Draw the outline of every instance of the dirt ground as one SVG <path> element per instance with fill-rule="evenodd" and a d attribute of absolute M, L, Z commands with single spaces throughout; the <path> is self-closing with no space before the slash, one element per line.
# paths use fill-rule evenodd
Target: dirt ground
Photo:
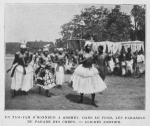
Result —
<path fill-rule="evenodd" d="M 99 107 L 95 107 L 90 105 L 91 101 L 91 95 L 85 95 L 83 104 L 81 104 L 77 103 L 80 97 L 78 93 L 74 92 L 72 88 L 69 86 L 68 82 L 71 76 L 72 75 L 66 75 L 65 78 L 65 83 L 62 88 L 63 89 L 54 88 L 50 90 L 51 94 L 51 97 L 49 98 L 45 96 L 45 92 L 43 89 L 41 94 L 38 94 L 38 87 L 35 85 L 33 89 L 29 91 L 28 95 L 23 95 L 21 94 L 12 99 L 11 96 L 11 90 L 10 88 L 11 84 L 11 80 L 10 73 L 5 73 L 5 109 L 8 110 L 61 110 L 144 110 L 145 108 L 145 76 L 139 77 L 141 78 L 133 77 L 125 77 L 111 76 L 107 76 L 105 82 L 106 83 L 108 88 L 100 94 L 100 93 L 96 94 L 96 103 Z M 6 65 L 5 69 L 7 70 L 11 66 L 12 62 L 12 58 L 7 58 L 6 61 Z"/>

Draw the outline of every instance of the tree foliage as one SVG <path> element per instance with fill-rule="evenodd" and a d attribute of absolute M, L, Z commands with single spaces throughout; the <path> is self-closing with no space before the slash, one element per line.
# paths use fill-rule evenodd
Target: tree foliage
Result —
<path fill-rule="evenodd" d="M 73 19 L 69 22 L 61 26 L 62 29 L 61 34 L 63 36 L 62 39 L 63 41 L 67 41 L 67 39 L 90 39 L 91 37 L 96 41 L 115 41 L 113 42 L 120 41 L 124 41 L 135 40 L 135 30 L 133 25 L 131 21 L 131 15 L 135 17 L 137 28 L 140 31 L 136 34 L 141 34 L 139 37 L 140 41 L 142 39 L 140 38 L 145 38 L 145 9 L 140 6 L 134 5 L 130 15 L 127 14 L 123 12 L 121 12 L 121 6 L 117 5 L 116 4 L 115 8 L 110 11 L 106 8 L 102 7 L 98 7 L 92 6 L 83 10 L 82 10 L 80 15 L 74 15 Z"/>
<path fill-rule="evenodd" d="M 131 21 L 131 16 L 134 16 L 136 21 L 136 25 L 138 30 L 137 35 L 139 36 L 139 40 L 144 40 L 145 38 L 145 9 L 140 6 L 136 5 L 134 5 L 130 15 L 127 14 L 123 12 L 121 12 L 121 7 L 120 5 L 116 5 L 114 9 L 111 10 L 111 11 L 106 8 L 102 7 L 97 7 L 93 6 L 86 8 L 80 12 L 82 13 L 78 15 L 74 15 L 73 19 L 69 22 L 61 26 L 61 29 L 62 41 L 67 41 L 67 39 L 90 39 L 91 37 L 96 41 L 115 41 L 113 42 L 120 41 L 125 41 L 134 40 L 136 39 L 135 35 L 136 33 L 133 25 Z"/>
<path fill-rule="evenodd" d="M 135 35 L 134 33 L 135 36 L 136 41 L 137 39 L 140 40 L 145 41 L 145 6 L 134 5 L 131 11 L 131 14 L 134 18 L 134 27 L 135 31 L 134 29 Z"/>
<path fill-rule="evenodd" d="M 108 18 L 107 28 L 108 36 L 110 41 L 126 41 L 130 40 L 130 32 L 132 27 L 130 15 L 128 15 L 120 11 L 120 9 L 121 9 L 119 5 L 116 5 L 114 9 L 113 8 L 111 13 L 109 13 Z"/>

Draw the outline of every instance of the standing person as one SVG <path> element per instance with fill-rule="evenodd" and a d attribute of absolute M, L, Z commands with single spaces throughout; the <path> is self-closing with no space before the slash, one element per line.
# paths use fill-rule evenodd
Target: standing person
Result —
<path fill-rule="evenodd" d="M 35 54 L 34 59 L 34 63 L 33 67 L 34 71 L 34 80 L 36 83 L 37 79 L 37 75 L 39 71 L 41 68 L 39 64 L 39 60 L 41 57 L 42 50 L 40 49 L 37 50 L 39 51 Z"/>
<path fill-rule="evenodd" d="M 83 95 L 86 94 L 91 94 L 92 96 L 92 100 L 91 105 L 92 105 L 96 107 L 98 106 L 95 103 L 95 93 L 101 92 L 102 91 L 107 88 L 106 84 L 104 82 L 99 75 L 99 74 L 98 70 L 94 67 L 93 60 L 93 52 L 91 50 L 91 42 L 86 42 L 85 45 L 85 52 L 83 52 L 83 59 L 84 60 L 80 61 L 80 65 L 76 68 L 71 78 L 73 89 L 79 93 L 80 93 L 80 99 L 79 103 L 82 103 L 83 101 Z"/>
<path fill-rule="evenodd" d="M 107 65 L 108 63 L 107 70 L 107 75 L 109 73 L 111 76 L 113 72 L 114 74 L 115 63 L 114 62 L 115 60 L 113 55 L 109 53 L 107 57 Z"/>
<path fill-rule="evenodd" d="M 36 70 L 39 66 L 38 62 L 39 64 L 39 60 L 41 57 L 42 50 L 40 49 L 38 49 L 38 51 L 36 55 L 35 54 L 34 65 L 34 69 Z"/>
<path fill-rule="evenodd" d="M 65 68 L 66 74 L 71 74 L 72 73 L 73 63 L 71 59 L 69 59 L 69 55 L 67 54 L 65 54 Z"/>
<path fill-rule="evenodd" d="M 51 65 L 51 59 L 49 54 L 48 56 L 48 51 L 49 51 L 48 47 L 44 47 L 43 52 L 41 55 L 41 58 L 39 60 L 40 69 L 38 73 L 37 80 L 37 84 L 39 87 L 39 93 L 41 93 L 41 87 L 45 89 L 46 91 L 46 96 L 49 97 L 50 97 L 50 95 L 49 90 L 53 87 L 55 86 L 53 72 L 52 74 Z"/>
<path fill-rule="evenodd" d="M 134 52 L 133 55 L 133 70 L 136 75 L 137 73 L 136 69 L 137 63 L 137 52 Z"/>
<path fill-rule="evenodd" d="M 126 69 L 127 65 L 126 60 L 126 53 L 123 45 L 122 47 L 121 54 L 119 58 L 121 70 L 121 76 L 125 76 L 126 74 Z"/>
<path fill-rule="evenodd" d="M 137 72 L 139 76 L 139 77 L 144 73 L 145 69 L 144 54 L 143 56 L 141 49 L 138 53 L 137 58 Z"/>
<path fill-rule="evenodd" d="M 75 50 L 75 51 L 72 57 L 73 64 L 74 68 L 77 68 L 78 64 L 79 66 L 79 61 L 78 50 Z"/>
<path fill-rule="evenodd" d="M 53 53 L 49 56 L 51 56 L 52 64 L 51 65 L 53 74 L 55 74 L 55 68 L 57 64 L 56 65 L 57 59 L 57 51 L 58 53 L 57 49 L 54 49 Z"/>
<path fill-rule="evenodd" d="M 58 88 L 62 88 L 62 86 L 64 82 L 65 67 L 65 55 L 63 54 L 63 50 L 64 49 L 60 48 L 57 56 L 57 64 L 55 69 L 56 73 L 55 75 L 56 77 L 56 83 L 58 86 Z"/>
<path fill-rule="evenodd" d="M 84 53 L 83 49 L 81 49 L 78 54 L 79 58 L 79 63 L 78 61 L 79 65 L 81 60 L 82 62 L 83 56 L 83 51 Z"/>
<path fill-rule="evenodd" d="M 114 75 L 118 75 L 119 77 L 120 73 L 120 69 L 122 69 L 120 67 L 119 56 L 120 55 L 116 54 L 114 56 L 114 62 L 115 64 L 114 69 L 114 73 L 113 71 Z"/>
<path fill-rule="evenodd" d="M 26 95 L 29 90 L 33 87 L 33 69 L 31 65 L 30 64 L 29 56 L 27 52 L 26 54 L 26 43 L 27 42 L 23 41 L 20 46 L 20 51 L 18 52 L 16 52 L 14 61 L 13 62 L 12 66 L 7 72 L 11 71 L 12 82 L 11 83 L 11 89 L 13 90 L 13 94 L 12 97 L 15 97 L 17 94 L 17 92 L 20 88 L 22 92 Z"/>
<path fill-rule="evenodd" d="M 127 70 L 127 74 L 130 75 L 133 73 L 133 55 L 131 53 L 131 48 L 128 48 L 128 52 L 127 52 L 126 56 Z"/>
<path fill-rule="evenodd" d="M 99 46 L 98 49 L 99 54 L 97 60 L 97 62 L 99 73 L 104 82 L 106 75 L 107 67 L 108 65 L 107 64 L 106 57 L 107 59 L 107 54 L 105 53 L 103 53 L 103 46 Z"/>

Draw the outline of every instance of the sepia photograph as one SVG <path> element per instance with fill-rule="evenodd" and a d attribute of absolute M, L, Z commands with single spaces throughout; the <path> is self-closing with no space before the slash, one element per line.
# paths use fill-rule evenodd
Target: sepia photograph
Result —
<path fill-rule="evenodd" d="M 6 3 L 4 7 L 4 33 L 5 55 L 4 59 L 5 65 L 4 100 L 4 107 L 5 111 L 20 110 L 100 110 L 109 110 L 113 111 L 124 110 L 146 110 L 146 84 L 145 80 L 146 48 L 147 43 L 145 34 L 146 30 L 146 4 L 116 4 L 68 3 L 50 4 L 52 3 Z"/>

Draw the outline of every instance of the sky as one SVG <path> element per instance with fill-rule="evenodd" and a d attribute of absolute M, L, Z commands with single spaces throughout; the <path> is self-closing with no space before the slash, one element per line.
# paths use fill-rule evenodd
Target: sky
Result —
<path fill-rule="evenodd" d="M 4 20 L 5 24 L 5 42 L 18 42 L 22 39 L 24 39 L 28 41 L 36 41 L 34 40 L 40 41 L 38 40 L 47 41 L 53 41 L 54 43 L 55 39 L 57 39 L 62 37 L 60 34 L 61 29 L 60 27 L 64 24 L 68 22 L 72 19 L 74 15 L 79 14 L 80 14 L 81 10 L 87 7 L 89 7 L 93 5 L 98 6 L 103 6 L 109 9 L 109 10 L 113 9 L 116 5 L 88 4 L 27 4 L 23 3 L 25 4 L 5 4 L 5 16 Z M 127 13 L 129 15 L 133 5 L 121 5 L 121 11 Z"/>

